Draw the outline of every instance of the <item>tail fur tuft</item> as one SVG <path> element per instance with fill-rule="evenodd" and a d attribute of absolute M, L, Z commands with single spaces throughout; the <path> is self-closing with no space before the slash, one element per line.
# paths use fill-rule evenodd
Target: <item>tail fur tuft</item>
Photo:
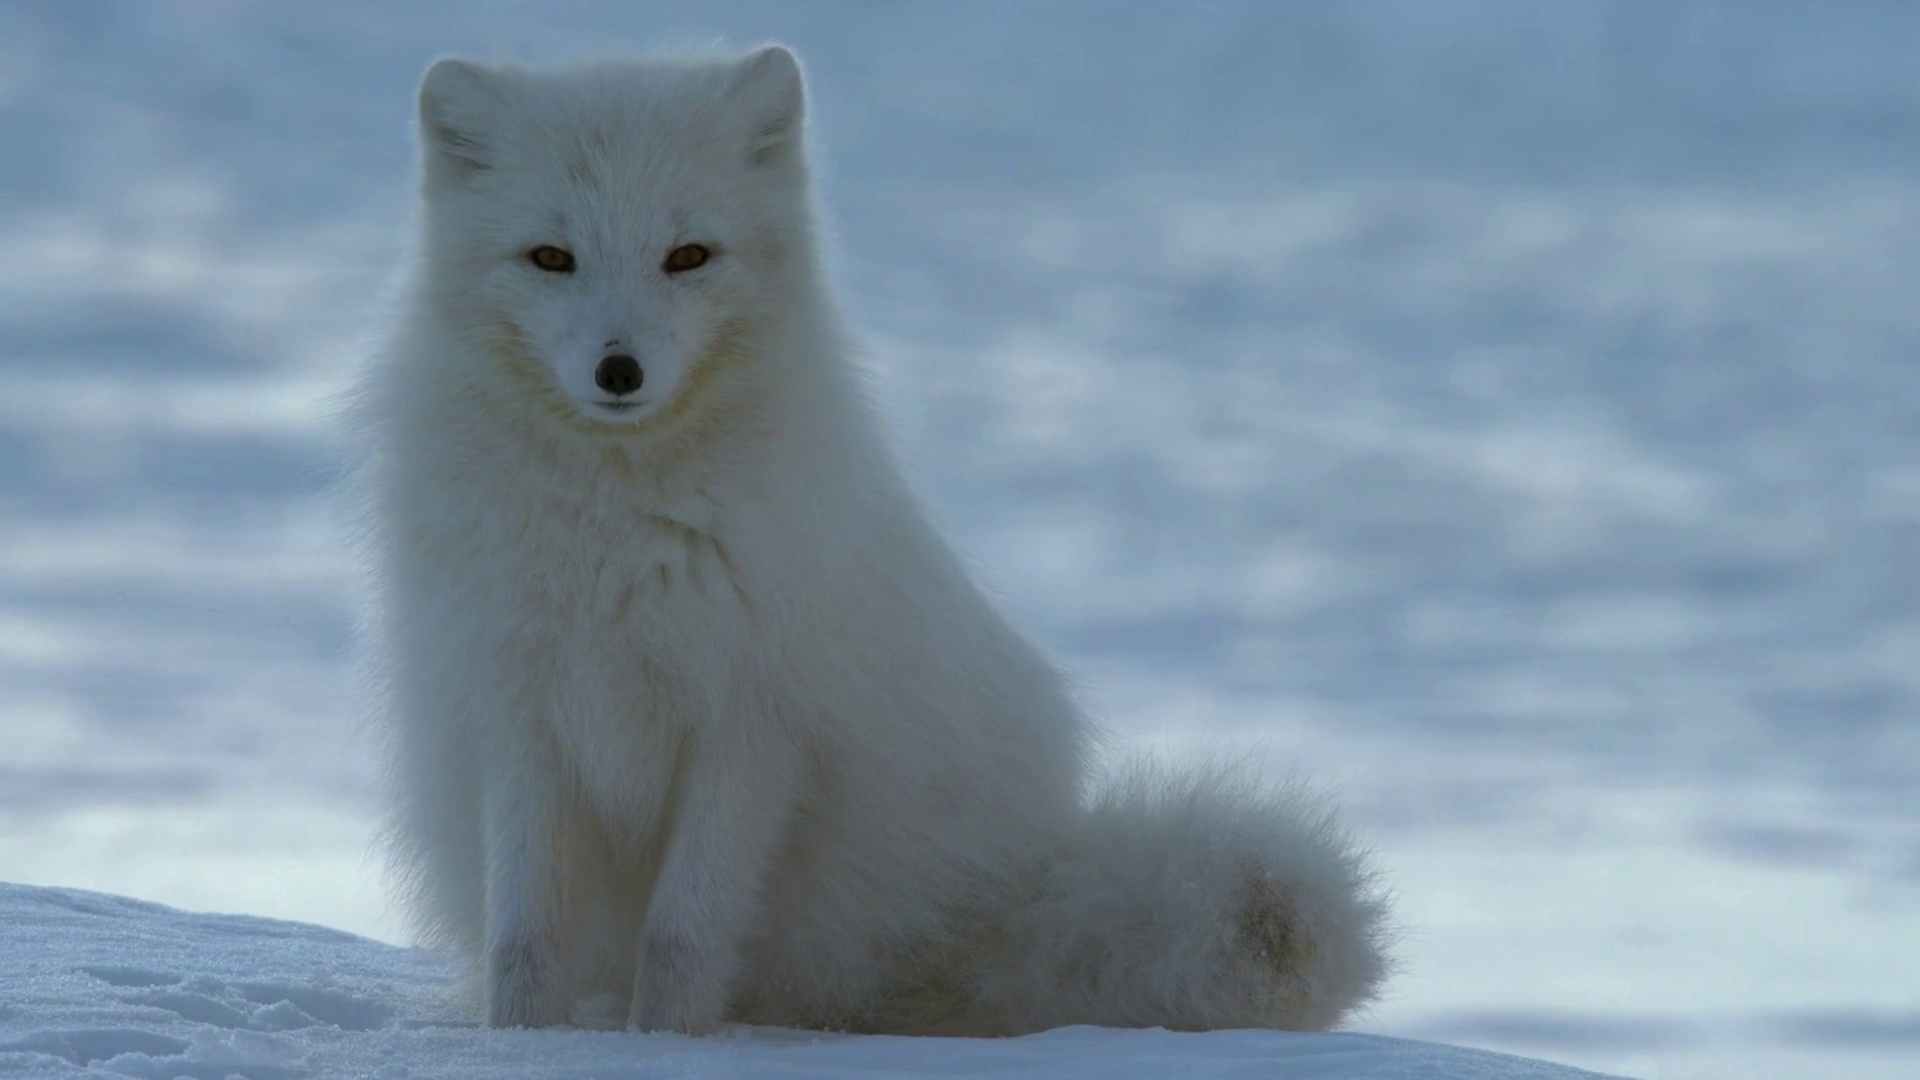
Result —
<path fill-rule="evenodd" d="M 1275 788 L 1246 767 L 1220 762 L 1184 769 L 1143 761 L 1130 766 L 1100 792 L 1069 849 L 1043 871 L 977 956 L 975 1028 L 1013 1034 L 1071 1024 L 1199 1030 L 1228 1028 L 1329 1029 L 1374 998 L 1388 970 L 1385 952 L 1387 903 L 1364 857 L 1325 804 L 1295 786 Z"/>

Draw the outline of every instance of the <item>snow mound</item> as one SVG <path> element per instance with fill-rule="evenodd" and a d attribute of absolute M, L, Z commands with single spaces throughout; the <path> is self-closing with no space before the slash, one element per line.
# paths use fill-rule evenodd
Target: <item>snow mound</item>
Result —
<path fill-rule="evenodd" d="M 1358 1034 L 1307 1035 L 1243 1031 L 1197 1034 L 1076 1028 L 1005 1040 L 871 1037 L 745 1027 L 713 1038 L 572 1031 L 489 1031 L 463 1019 L 448 992 L 449 969 L 435 957 L 315 926 L 242 916 L 201 915 L 103 894 L 0 883 L 0 1074 L 46 1077 L 103 1076 L 206 1080 L 296 1080 L 303 1077 L 470 1078 L 770 1077 L 1045 1077 L 1049 1078 L 1260 1077 L 1269 1080 L 1451 1080 L 1565 1080 L 1599 1074 L 1482 1051 Z"/>

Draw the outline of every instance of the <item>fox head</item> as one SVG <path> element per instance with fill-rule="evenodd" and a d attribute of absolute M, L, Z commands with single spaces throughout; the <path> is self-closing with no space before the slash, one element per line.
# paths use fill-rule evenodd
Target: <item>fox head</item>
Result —
<path fill-rule="evenodd" d="M 795 56 L 782 46 L 768 46 L 743 56 L 668 58 L 537 72 L 445 58 L 428 69 L 418 93 L 428 299 L 461 337 L 485 348 L 474 351 L 522 381 L 566 416 L 596 425 L 646 425 L 683 410 L 701 393 L 723 393 L 727 372 L 771 313 L 788 304 L 809 252 L 810 218 L 803 151 L 804 84 Z"/>

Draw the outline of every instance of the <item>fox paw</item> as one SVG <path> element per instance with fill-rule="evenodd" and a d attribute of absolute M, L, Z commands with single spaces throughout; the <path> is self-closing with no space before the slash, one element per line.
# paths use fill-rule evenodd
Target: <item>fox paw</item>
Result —
<path fill-rule="evenodd" d="M 688 941 L 681 938 L 663 935 L 649 938 L 643 942 L 628 1026 L 641 1031 L 664 1031 L 695 1035 L 710 1034 L 720 1029 L 728 1006 L 726 986 L 712 958 L 704 956 Z"/>
<path fill-rule="evenodd" d="M 501 942 L 490 950 L 487 984 L 487 1025 L 495 1028 L 518 1027 L 539 1028 L 565 1025 L 570 1010 L 554 962 L 530 941 Z"/>

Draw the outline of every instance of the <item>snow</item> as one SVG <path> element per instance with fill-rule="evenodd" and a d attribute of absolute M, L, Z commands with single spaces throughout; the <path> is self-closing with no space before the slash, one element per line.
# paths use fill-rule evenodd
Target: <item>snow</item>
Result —
<path fill-rule="evenodd" d="M 396 941 L 376 867 L 368 751 L 351 733 L 341 671 L 352 604 L 323 501 L 324 395 L 342 384 L 404 229 L 411 87 L 432 54 L 459 49 L 539 58 L 714 34 L 791 40 L 810 64 L 842 271 L 905 451 L 929 499 L 994 587 L 1084 685 L 1092 707 L 1128 738 L 1169 747 L 1233 740 L 1338 787 L 1399 892 L 1405 969 L 1362 1030 L 1519 1052 L 1650 1080 L 1908 1080 L 1920 1046 L 1920 372 L 1920 5 L 1838 0 L 1459 0 L 798 4 L 770 0 L 287 4 L 9 0 L 0 14 L 0 558 L 0 878 L 299 920 Z M 0 978 L 28 941 L 0 922 Z"/>
<path fill-rule="evenodd" d="M 67 889 L 0 886 L 0 925 L 8 929 L 6 965 L 0 966 L 0 1074 L 53 1077 L 99 1076 L 268 1080 L 322 1077 L 603 1080 L 631 1077 L 823 1078 L 1044 1077 L 1049 1080 L 1260 1077 L 1270 1080 L 1569 1080 L 1599 1074 L 1487 1052 L 1369 1035 L 1315 1035 L 1241 1031 L 1198 1033 L 1068 1028 L 1020 1039 L 988 1040 L 853 1036 L 763 1028 L 738 1028 L 710 1038 L 575 1031 L 492 1031 L 474 1026 L 449 995 L 449 973 L 437 958 L 321 927 L 245 916 L 190 914 L 148 903 Z"/>

